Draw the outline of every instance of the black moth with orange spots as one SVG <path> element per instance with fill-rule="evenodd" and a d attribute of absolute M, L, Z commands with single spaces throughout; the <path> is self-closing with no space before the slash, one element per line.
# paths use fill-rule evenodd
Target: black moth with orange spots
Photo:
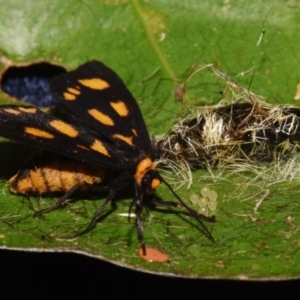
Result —
<path fill-rule="evenodd" d="M 67 185 L 60 189 L 55 187 L 44 189 L 36 184 L 35 190 L 26 189 L 26 184 L 40 174 L 34 173 L 32 169 L 28 171 L 20 172 L 10 180 L 11 190 L 16 193 L 31 194 L 42 194 L 46 192 L 55 192 L 63 190 L 65 194 L 53 205 L 34 214 L 39 215 L 53 210 L 64 205 L 74 192 L 88 188 L 94 191 L 104 192 L 108 194 L 105 200 L 95 213 L 89 225 L 77 236 L 89 232 L 96 224 L 107 204 L 113 200 L 120 189 L 133 183 L 135 187 L 135 195 L 130 207 L 135 206 L 138 237 L 145 256 L 146 250 L 143 234 L 142 213 L 143 201 L 151 201 L 154 205 L 172 208 L 179 205 L 185 208 L 190 215 L 198 221 L 200 225 L 199 229 L 213 242 L 213 238 L 201 220 L 202 216 L 185 204 L 172 189 L 155 168 L 153 162 L 155 154 L 140 109 L 133 97 L 117 74 L 103 64 L 97 61 L 91 61 L 82 65 L 76 70 L 61 75 L 53 79 L 51 86 L 53 97 L 59 101 L 61 110 L 67 122 L 63 121 L 41 111 L 34 107 L 7 105 L 0 106 L 0 135 L 54 152 L 67 157 L 66 164 L 72 163 L 70 159 L 79 161 L 79 165 L 85 164 L 94 166 L 100 170 L 97 180 L 89 182 L 84 176 L 71 187 Z M 161 182 L 165 183 L 179 203 L 162 201 L 156 198 L 153 193 Z M 52 178 L 40 178 L 37 180 L 48 181 Z M 48 173 L 45 168 L 43 173 Z M 39 164 L 37 168 L 39 172 Z"/>

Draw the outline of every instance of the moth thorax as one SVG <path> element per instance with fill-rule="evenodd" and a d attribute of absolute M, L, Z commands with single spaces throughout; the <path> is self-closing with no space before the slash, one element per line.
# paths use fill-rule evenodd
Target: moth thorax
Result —
<path fill-rule="evenodd" d="M 134 175 L 134 178 L 139 187 L 141 187 L 149 193 L 152 193 L 153 190 L 160 185 L 161 181 L 159 173 L 155 170 L 154 164 L 150 158 L 146 158 L 139 162 L 139 163 L 136 168 L 136 171 Z"/>

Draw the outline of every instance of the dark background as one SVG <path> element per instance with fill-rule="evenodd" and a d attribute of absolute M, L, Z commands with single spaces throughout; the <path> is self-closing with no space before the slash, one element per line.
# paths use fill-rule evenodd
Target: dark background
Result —
<path fill-rule="evenodd" d="M 80 255 L 59 253 L 32 253 L 0 250 L 0 257 L 1 270 L 0 289 L 1 299 L 105 299 L 115 297 L 119 299 L 130 298 L 146 299 L 153 298 L 176 299 L 184 297 L 184 299 L 222 299 L 226 297 L 243 299 L 248 298 L 258 299 L 262 296 L 274 296 L 286 295 L 289 299 L 293 299 L 293 291 L 299 291 L 299 281 L 295 280 L 275 282 L 253 282 L 222 280 L 211 280 L 185 279 L 166 277 L 142 273 L 129 270 L 91 258 Z M 295 292 L 295 299 L 299 293 Z"/>

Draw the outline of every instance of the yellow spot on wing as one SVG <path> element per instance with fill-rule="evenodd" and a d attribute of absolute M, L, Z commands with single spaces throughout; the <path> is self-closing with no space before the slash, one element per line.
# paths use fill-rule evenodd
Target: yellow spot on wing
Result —
<path fill-rule="evenodd" d="M 114 133 L 113 138 L 116 138 L 122 140 L 128 144 L 132 146 L 133 146 L 132 139 L 132 137 L 127 137 L 120 134 L 115 134 Z"/>
<path fill-rule="evenodd" d="M 110 86 L 107 81 L 103 80 L 99 78 L 93 78 L 89 79 L 82 79 L 77 81 L 86 87 L 97 90 L 103 90 L 110 87 Z"/>
<path fill-rule="evenodd" d="M 28 107 L 29 108 L 23 107 L 19 107 L 19 110 L 25 113 L 36 113 L 37 111 L 37 109 L 36 108 Z"/>
<path fill-rule="evenodd" d="M 103 144 L 98 140 L 94 140 L 96 141 L 90 146 L 91 149 L 100 153 L 107 156 L 110 156 L 107 150 Z"/>
<path fill-rule="evenodd" d="M 115 111 L 120 115 L 118 116 L 124 117 L 128 115 L 129 113 L 129 111 L 126 105 L 123 101 L 119 101 L 115 102 L 110 102 L 110 104 Z"/>
<path fill-rule="evenodd" d="M 76 100 L 76 96 L 70 93 L 65 92 L 64 94 L 63 92 L 63 96 L 65 100 L 71 101 Z"/>
<path fill-rule="evenodd" d="M 88 113 L 98 121 L 103 124 L 108 126 L 112 126 L 114 125 L 114 121 L 107 115 L 103 114 L 103 113 L 96 109 L 91 109 L 87 111 L 89 112 Z"/>
<path fill-rule="evenodd" d="M 29 127 L 25 127 L 24 130 L 24 132 L 33 136 L 38 137 L 49 139 L 53 139 L 54 137 L 54 135 L 50 133 L 43 130 L 37 129 L 39 128 Z"/>
<path fill-rule="evenodd" d="M 58 120 L 54 120 L 49 123 L 50 125 L 51 126 L 61 133 L 62 133 L 68 136 L 73 138 L 77 136 L 78 136 L 79 132 L 70 125 L 62 121 Z"/>
<path fill-rule="evenodd" d="M 4 109 L 4 111 L 10 114 L 12 114 L 17 115 L 21 113 L 19 111 L 15 109 L 7 108 L 8 109 Z"/>

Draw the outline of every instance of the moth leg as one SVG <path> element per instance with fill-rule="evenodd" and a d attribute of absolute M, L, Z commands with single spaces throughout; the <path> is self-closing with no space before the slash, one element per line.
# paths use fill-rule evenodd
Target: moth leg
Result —
<path fill-rule="evenodd" d="M 69 190 L 60 198 L 52 205 L 44 209 L 35 212 L 33 216 L 36 217 L 42 215 L 42 214 L 50 212 L 57 209 L 58 208 L 62 207 L 66 202 L 76 191 L 84 188 L 89 186 L 90 185 L 84 182 L 83 183 L 79 183 L 75 185 Z"/>
<path fill-rule="evenodd" d="M 161 181 L 168 187 L 171 192 L 175 197 L 178 201 L 180 205 L 181 206 L 186 209 L 190 216 L 197 220 L 199 225 L 200 225 L 199 229 L 205 236 L 213 242 L 215 242 L 214 238 L 213 237 L 205 225 L 202 221 L 202 219 L 208 220 L 209 221 L 214 222 L 214 218 L 213 217 L 210 221 L 209 217 L 199 214 L 193 209 L 186 204 L 185 203 L 176 193 L 168 183 L 162 178 L 161 177 Z"/>
<path fill-rule="evenodd" d="M 179 204 L 175 202 L 167 201 L 162 200 L 157 197 L 153 196 L 150 201 L 150 203 L 154 205 L 155 206 L 157 206 L 169 208 L 174 208 L 179 206 Z"/>
<path fill-rule="evenodd" d="M 86 228 L 82 231 L 75 234 L 75 237 L 77 237 L 85 234 L 92 230 L 95 226 L 100 217 L 108 203 L 111 202 L 116 195 L 119 190 L 124 186 L 128 185 L 128 181 L 131 177 L 127 173 L 123 173 L 123 174 L 117 177 L 113 180 L 107 185 L 103 187 L 99 188 L 98 186 L 92 186 L 93 190 L 96 191 L 109 191 L 109 193 L 107 197 L 104 201 L 102 205 L 97 209 L 92 219 Z"/>
<path fill-rule="evenodd" d="M 138 239 L 142 248 L 144 257 L 146 254 L 146 247 L 144 239 L 143 230 L 142 212 L 142 208 L 143 192 L 136 188 L 137 194 L 134 199 L 136 214 L 136 220 L 138 236 Z"/>
<path fill-rule="evenodd" d="M 105 200 L 99 208 L 98 208 L 89 224 L 84 230 L 80 232 L 75 234 L 74 236 L 77 237 L 85 234 L 92 230 L 95 226 L 100 217 L 108 203 L 112 201 L 116 194 L 116 191 L 112 190 L 110 190 L 109 194 Z"/>
<path fill-rule="evenodd" d="M 165 201 L 158 198 L 154 196 L 154 197 L 151 198 L 150 203 L 154 205 L 154 206 L 163 207 L 171 209 L 173 208 L 177 208 L 181 205 L 177 203 L 170 201 Z M 190 209 L 188 211 L 190 215 L 191 215 L 194 217 L 197 215 L 202 219 L 209 222 L 214 223 L 215 221 L 215 216 L 210 217 L 200 214 L 198 214 L 195 210 L 190 207 L 186 206 Z"/>

